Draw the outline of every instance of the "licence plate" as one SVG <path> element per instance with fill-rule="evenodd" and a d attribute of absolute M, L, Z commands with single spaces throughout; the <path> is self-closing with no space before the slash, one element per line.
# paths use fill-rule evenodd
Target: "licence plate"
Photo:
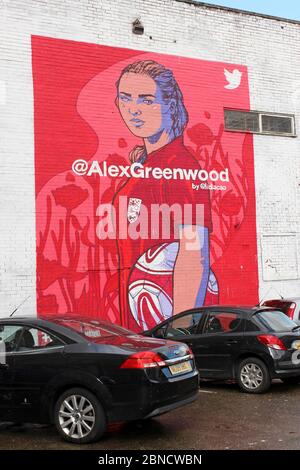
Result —
<path fill-rule="evenodd" d="M 170 371 L 172 375 L 181 374 L 179 373 L 184 373 L 192 371 L 192 367 L 190 361 L 186 361 L 186 362 L 176 364 L 169 366 Z"/>
<path fill-rule="evenodd" d="M 294 341 L 292 344 L 292 348 L 298 350 L 300 350 L 300 341 L 298 340 Z"/>

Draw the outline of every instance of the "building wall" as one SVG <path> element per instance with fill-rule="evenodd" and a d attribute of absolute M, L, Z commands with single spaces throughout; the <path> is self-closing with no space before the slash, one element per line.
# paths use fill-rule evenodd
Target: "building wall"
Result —
<path fill-rule="evenodd" d="M 19 303 L 30 296 L 22 311 L 35 311 L 36 262 L 34 159 L 33 93 L 31 52 L 31 35 L 35 35 L 170 54 L 197 59 L 243 64 L 248 67 L 251 109 L 264 111 L 296 114 L 296 129 L 299 129 L 300 71 L 299 55 L 300 49 L 300 25 L 291 22 L 172 0 L 121 0 L 113 3 L 108 0 L 27 1 L 1 0 L 0 5 L 0 111 L 2 180 L 0 190 L 1 205 L 0 246 L 0 291 L 1 315 L 6 315 Z M 299 138 L 254 135 L 257 236 L 260 296 L 297 295 L 300 287 L 299 250 L 300 201 Z M 144 36 L 134 36 L 131 31 L 132 22 L 139 16 L 145 27 Z"/>

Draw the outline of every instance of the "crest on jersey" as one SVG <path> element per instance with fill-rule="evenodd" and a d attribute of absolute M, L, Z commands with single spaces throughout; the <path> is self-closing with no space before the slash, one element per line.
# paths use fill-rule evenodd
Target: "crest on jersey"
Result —
<path fill-rule="evenodd" d="M 127 218 L 130 224 L 136 222 L 139 216 L 141 207 L 142 200 L 138 198 L 129 198 L 127 214 Z"/>

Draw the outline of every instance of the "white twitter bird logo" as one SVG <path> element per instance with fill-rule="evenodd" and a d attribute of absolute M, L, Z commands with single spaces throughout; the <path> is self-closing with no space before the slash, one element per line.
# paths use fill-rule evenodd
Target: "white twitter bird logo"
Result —
<path fill-rule="evenodd" d="M 224 86 L 224 88 L 229 89 L 235 89 L 239 87 L 241 82 L 242 74 L 242 72 L 237 69 L 235 69 L 231 72 L 226 69 L 224 69 L 224 74 L 228 84 Z"/>

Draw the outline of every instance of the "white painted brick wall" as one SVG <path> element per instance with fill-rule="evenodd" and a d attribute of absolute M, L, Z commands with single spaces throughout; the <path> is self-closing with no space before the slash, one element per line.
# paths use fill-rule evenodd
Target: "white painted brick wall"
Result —
<path fill-rule="evenodd" d="M 267 18 L 206 6 L 199 6 L 175 0 L 64 0 L 0 0 L 0 156 L 1 160 L 0 211 L 0 315 L 6 315 L 27 296 L 32 295 L 23 311 L 35 311 L 35 228 L 33 100 L 30 39 L 31 34 L 180 55 L 189 57 L 237 63 L 248 65 L 252 109 L 296 114 L 296 128 L 300 130 L 300 24 Z M 300 214 L 300 139 L 268 136 L 255 136 L 255 167 L 257 210 L 258 252 L 261 296 L 273 296 L 277 291 L 269 291 L 272 287 L 284 295 L 300 294 L 300 280 L 272 281 L 263 281 L 261 258 L 261 240 L 263 235 L 295 233 L 299 248 Z M 141 19 L 145 27 L 145 35 L 136 37 L 131 31 L 131 23 L 137 16 Z M 279 252 L 281 238 L 277 236 Z"/>

